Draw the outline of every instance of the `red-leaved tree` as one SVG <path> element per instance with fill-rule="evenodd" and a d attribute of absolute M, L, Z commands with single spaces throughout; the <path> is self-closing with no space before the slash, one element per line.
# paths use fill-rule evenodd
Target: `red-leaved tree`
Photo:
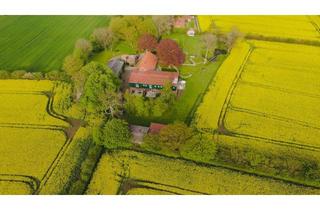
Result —
<path fill-rule="evenodd" d="M 161 40 L 156 49 L 157 51 L 157 55 L 159 59 L 160 64 L 168 66 L 173 66 L 178 67 L 185 62 L 185 55 L 179 46 L 178 43 L 173 40 L 169 39 L 164 39 L 162 40 Z"/>
<path fill-rule="evenodd" d="M 141 36 L 140 36 L 138 40 L 138 49 L 142 51 L 146 50 L 153 51 L 155 50 L 158 44 L 156 37 L 150 34 L 145 34 Z"/>

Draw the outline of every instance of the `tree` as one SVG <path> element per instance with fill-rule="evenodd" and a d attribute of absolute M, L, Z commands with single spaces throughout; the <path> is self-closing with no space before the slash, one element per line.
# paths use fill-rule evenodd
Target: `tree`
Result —
<path fill-rule="evenodd" d="M 181 151 L 181 155 L 186 158 L 198 161 L 205 162 L 209 162 L 214 159 L 216 152 L 216 146 L 213 140 L 213 136 L 210 134 L 198 134 L 187 140 L 185 144 L 182 146 Z"/>
<path fill-rule="evenodd" d="M 240 35 L 240 33 L 236 27 L 233 27 L 229 33 L 228 33 L 226 37 L 226 41 L 225 41 L 228 51 L 229 53 L 230 51 L 234 45 L 237 39 Z"/>
<path fill-rule="evenodd" d="M 94 30 L 91 36 L 92 41 L 98 50 L 103 50 L 108 48 L 112 45 L 115 40 L 115 37 L 111 29 L 109 28 L 98 28 Z"/>
<path fill-rule="evenodd" d="M 173 16 L 158 15 L 156 16 L 152 16 L 152 19 L 155 25 L 157 30 L 157 34 L 158 38 L 162 36 L 164 34 L 169 34 L 173 28 L 174 18 Z"/>
<path fill-rule="evenodd" d="M 156 49 L 158 43 L 156 38 L 153 35 L 149 34 L 145 34 L 141 36 L 140 37 L 138 40 L 138 49 L 142 51 L 146 50 L 153 51 Z"/>
<path fill-rule="evenodd" d="M 217 45 L 218 41 L 216 36 L 212 34 L 208 33 L 201 35 L 201 40 L 203 44 L 206 49 L 206 51 L 204 63 L 206 63 L 208 58 L 208 52 L 211 51 L 213 52 L 217 47 Z"/>
<path fill-rule="evenodd" d="M 99 100 L 101 104 L 100 106 L 101 112 L 102 112 L 107 116 L 113 117 L 120 116 L 122 109 L 122 104 L 121 100 L 122 98 L 120 93 L 106 89 L 105 91 L 99 94 L 98 99 Z"/>
<path fill-rule="evenodd" d="M 185 59 L 185 55 L 179 46 L 174 40 L 168 39 L 164 39 L 162 40 L 161 40 L 157 47 L 157 54 L 159 58 L 159 61 L 162 65 L 171 66 L 177 67 L 184 63 Z"/>
<path fill-rule="evenodd" d="M 185 144 L 186 141 L 194 135 L 193 130 L 193 129 L 189 127 L 185 124 L 180 122 L 176 122 L 172 124 L 170 124 L 160 130 L 159 137 L 159 145 L 174 152 L 178 152 L 181 146 Z"/>
<path fill-rule="evenodd" d="M 147 33 L 150 34 L 154 34 L 156 33 L 156 29 L 150 17 L 146 16 L 121 16 L 117 17 L 113 17 L 110 23 L 110 28 L 115 35 L 120 39 L 124 40 L 125 41 L 131 45 L 131 47 L 135 48 L 137 43 L 138 38 L 142 35 Z"/>
<path fill-rule="evenodd" d="M 68 55 L 65 59 L 63 65 L 63 69 L 67 74 L 68 75 L 72 77 L 75 73 L 79 71 L 84 64 L 83 60 L 80 57 L 72 55 Z"/>
<path fill-rule="evenodd" d="M 210 33 L 214 35 L 215 35 L 218 39 L 221 33 L 221 30 L 220 29 L 213 20 L 210 22 L 210 25 L 208 31 Z"/>
<path fill-rule="evenodd" d="M 84 39 L 78 39 L 75 45 L 74 54 L 77 58 L 78 57 L 84 61 L 88 61 L 87 60 L 91 53 L 93 49 L 92 45 L 91 44 L 88 40 Z"/>
<path fill-rule="evenodd" d="M 95 130 L 94 135 L 94 139 L 96 143 L 105 147 L 106 148 L 110 149 L 120 147 L 126 147 L 131 145 L 130 138 L 131 138 L 131 134 L 129 129 L 128 124 L 126 121 L 119 119 L 114 118 L 110 120 L 109 120 L 103 125 L 101 129 L 101 134 L 99 130 Z"/>
<path fill-rule="evenodd" d="M 119 81 L 117 77 L 113 73 L 110 69 L 99 63 L 91 62 L 81 69 L 81 70 L 85 76 L 88 75 L 87 79 L 85 80 L 84 89 L 83 93 L 81 97 L 81 102 L 83 106 L 87 111 L 87 112 L 91 113 L 102 112 L 104 104 L 102 104 L 98 97 L 100 96 L 108 91 L 118 91 Z"/>

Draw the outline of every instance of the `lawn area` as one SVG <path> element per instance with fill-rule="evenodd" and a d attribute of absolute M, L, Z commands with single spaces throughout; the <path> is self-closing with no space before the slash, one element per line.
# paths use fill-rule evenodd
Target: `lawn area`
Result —
<path fill-rule="evenodd" d="M 216 73 L 226 56 L 222 56 L 218 57 L 217 61 L 205 64 L 203 64 L 203 59 L 201 55 L 205 53 L 205 49 L 201 45 L 200 36 L 190 37 L 181 32 L 179 33 L 175 33 L 163 38 L 169 38 L 178 42 L 186 54 L 186 64 L 191 64 L 190 56 L 195 56 L 193 60 L 198 64 L 194 66 L 190 65 L 182 65 L 179 69 L 182 79 L 186 80 L 186 88 L 175 104 L 161 117 L 155 117 L 143 118 L 135 116 L 126 116 L 129 122 L 133 124 L 147 125 L 151 122 L 171 123 L 177 120 L 189 123 L 192 120 L 194 112 L 201 101 L 203 96 Z M 125 43 L 121 42 L 113 51 L 109 50 L 104 51 L 93 56 L 92 60 L 105 64 L 110 59 L 115 56 L 123 54 L 134 54 L 137 52 Z"/>
<path fill-rule="evenodd" d="M 107 26 L 111 16 L 0 16 L 0 46 L 1 50 L 0 55 L 0 69 L 11 70 L 19 70 L 38 71 L 47 72 L 51 70 L 55 70 L 60 68 L 64 58 L 67 54 L 72 52 L 76 40 L 80 38 L 87 38 L 96 27 Z"/>

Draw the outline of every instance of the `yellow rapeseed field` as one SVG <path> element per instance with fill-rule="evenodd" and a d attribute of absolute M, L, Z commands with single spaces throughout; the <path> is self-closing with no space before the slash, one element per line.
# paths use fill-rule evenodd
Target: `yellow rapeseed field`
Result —
<path fill-rule="evenodd" d="M 22 182 L 18 182 L 2 181 L 0 179 L 0 194 L 9 195 L 18 195 L 27 194 L 31 194 L 32 192 L 30 188 L 27 184 Z"/>
<path fill-rule="evenodd" d="M 310 18 L 316 19 L 320 17 L 314 16 L 261 16 L 263 15 L 255 16 L 250 16 L 246 15 L 242 16 L 234 16 L 226 15 L 224 16 L 198 16 L 200 27 L 203 31 L 207 31 L 212 21 L 224 32 L 230 31 L 232 27 L 236 27 L 244 34 L 260 35 L 272 37 L 276 37 L 298 39 L 319 40 L 320 34 L 317 30 L 316 26 L 311 23 Z"/>
<path fill-rule="evenodd" d="M 233 81 L 236 77 L 242 64 L 246 58 L 250 50 L 250 47 L 248 43 L 244 41 L 240 41 L 232 50 L 230 55 L 224 62 L 219 69 L 203 100 L 203 103 L 200 104 L 196 113 L 195 120 L 198 128 L 204 128 L 217 129 L 219 117 L 227 95 L 229 90 L 232 85 Z"/>
<path fill-rule="evenodd" d="M 201 166 L 185 161 L 153 155 L 132 151 L 116 151 L 118 152 L 107 153 L 103 155 L 96 170 L 88 189 L 87 194 L 114 194 L 118 193 L 131 194 L 148 194 L 152 193 L 159 194 L 159 190 L 163 194 L 318 194 L 320 191 L 311 188 L 290 184 L 284 182 L 246 174 L 213 166 L 209 167 Z M 118 187 L 123 186 L 123 189 Z"/>
<path fill-rule="evenodd" d="M 219 71 L 225 70 L 225 77 L 217 78 L 208 92 L 198 109 L 195 122 L 198 128 L 215 130 L 218 128 L 227 135 L 230 133 L 238 137 L 258 139 L 264 141 L 280 142 L 284 143 L 297 145 L 302 147 L 306 146 L 316 149 L 320 149 L 320 144 L 318 140 L 320 133 L 320 114 L 319 110 L 320 98 L 320 47 L 304 45 L 262 41 L 248 41 L 252 47 L 251 53 L 243 65 L 243 54 L 237 54 L 234 49 L 228 58 Z M 232 82 L 226 83 L 225 80 L 230 81 L 227 74 L 233 71 L 238 71 L 239 77 Z M 237 64 L 228 64 L 228 59 L 239 59 Z M 224 106 L 221 110 L 221 104 L 224 99 Z M 228 92 L 220 91 L 228 88 Z M 218 110 L 220 110 L 219 117 L 217 121 Z M 225 94 L 221 97 L 219 94 Z M 242 61 L 238 58 L 242 57 Z M 241 68 L 238 67 L 242 64 Z"/>
<path fill-rule="evenodd" d="M 53 163 L 64 146 L 66 141 L 65 128 L 69 126 L 65 121 L 56 118 L 47 112 L 51 109 L 47 107 L 49 100 L 46 94 L 51 91 L 53 87 L 53 83 L 49 81 L 11 80 L 0 80 L 0 160 L 0 194 L 33 194 L 37 187 L 36 185 L 40 184 Z M 25 181 L 21 181 L 21 177 L 32 181 L 32 189 Z"/>

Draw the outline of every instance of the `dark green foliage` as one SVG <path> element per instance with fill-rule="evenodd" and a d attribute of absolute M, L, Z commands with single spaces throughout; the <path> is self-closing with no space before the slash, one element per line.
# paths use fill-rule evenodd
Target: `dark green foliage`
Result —
<path fill-rule="evenodd" d="M 209 134 L 198 134 L 187 140 L 185 144 L 182 146 L 181 151 L 181 156 L 185 157 L 185 158 L 203 162 L 209 162 L 214 159 L 216 152 L 216 146 L 213 140 L 213 136 Z"/>
<path fill-rule="evenodd" d="M 130 141 L 131 135 L 131 134 L 129 130 L 128 124 L 126 121 L 119 119 L 112 119 L 108 121 L 107 121 L 99 128 L 95 128 L 93 132 L 93 138 L 95 142 L 99 145 L 101 145 L 108 149 L 120 147 L 126 147 L 131 145 L 131 139 Z"/>

